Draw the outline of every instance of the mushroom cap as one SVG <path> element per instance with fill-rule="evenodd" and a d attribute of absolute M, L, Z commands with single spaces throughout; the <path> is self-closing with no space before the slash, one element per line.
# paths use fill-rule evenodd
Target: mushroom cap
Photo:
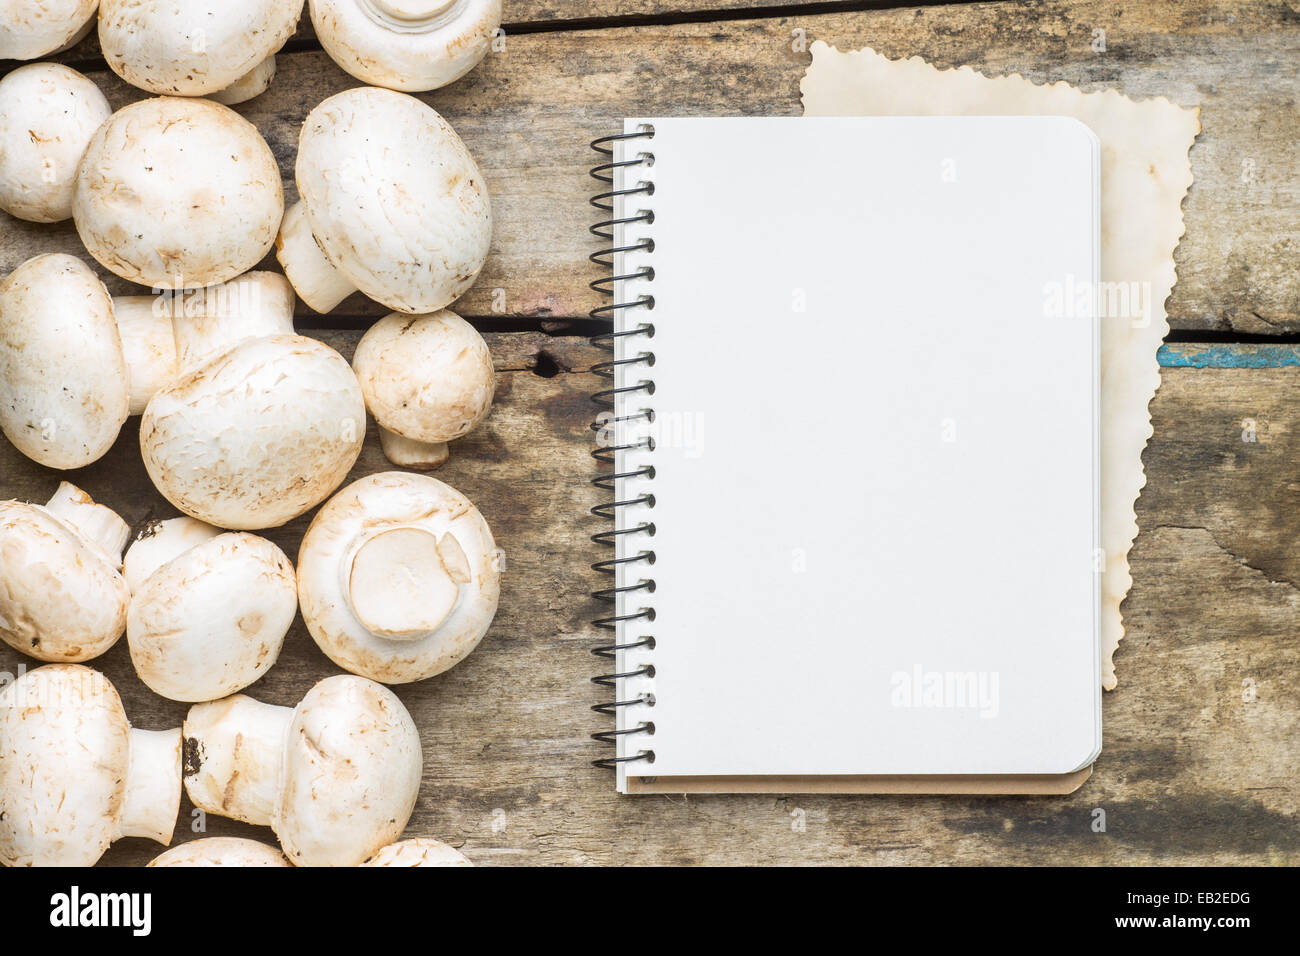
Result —
<path fill-rule="evenodd" d="M 183 513 L 223 528 L 250 530 L 278 526 L 300 515 L 327 497 L 342 482 L 360 454 L 365 434 L 365 403 L 353 372 L 341 355 L 319 342 L 294 334 L 247 339 L 182 372 L 152 398 L 141 420 L 140 439 L 145 467 L 158 490 Z"/>
<path fill-rule="evenodd" d="M 367 407 L 381 426 L 406 438 L 422 442 L 444 442 L 460 438 L 482 421 L 490 411 L 495 385 L 493 362 L 487 344 L 474 327 L 451 311 L 445 310 L 430 315 L 410 316 L 393 312 L 368 329 L 358 344 L 353 362 Z"/>
<path fill-rule="evenodd" d="M 473 69 L 485 56 L 502 19 L 502 0 L 373 0 L 368 4 L 347 0 L 311 0 L 310 9 L 315 32 L 324 49 L 338 65 L 356 78 L 375 86 L 410 92 L 430 91 L 455 81 Z"/>
<path fill-rule="evenodd" d="M 218 92 L 235 83 L 280 49 L 295 30 L 305 0 L 156 0 L 143 4 L 135 0 L 101 0 L 98 27 L 101 48 L 110 68 L 128 83 L 153 93 L 198 96 Z"/>
<path fill-rule="evenodd" d="M 20 265 L 0 285 L 0 429 L 23 454 L 45 466 L 64 470 L 82 467 L 99 459 L 113 444 L 129 412 L 129 380 L 122 344 L 108 291 L 87 265 L 75 257 L 59 253 L 36 256 Z"/>
<path fill-rule="evenodd" d="M 415 723 L 396 695 L 382 685 L 352 675 L 338 675 L 319 682 L 296 707 L 289 730 L 283 770 L 284 788 L 272 824 L 288 858 L 299 866 L 356 866 L 400 837 L 415 805 L 422 772 L 422 751 Z"/>
<path fill-rule="evenodd" d="M 79 662 L 99 656 L 115 644 L 125 628 L 130 593 L 114 559 L 83 534 L 42 507 L 17 501 L 0 502 L 0 637 L 12 648 L 44 661 Z"/>
<path fill-rule="evenodd" d="M 433 312 L 445 307 L 470 288 L 488 256 L 492 227 L 490 203 L 484 179 L 463 141 L 437 112 L 412 96 L 365 86 L 329 97 L 311 111 L 303 125 L 296 164 L 296 182 L 313 233 L 329 263 L 365 294 L 394 310 L 413 314 Z"/>
<path fill-rule="evenodd" d="M 0 80 L 0 208 L 20 219 L 43 224 L 71 218 L 77 167 L 96 129 L 110 116 L 111 109 L 107 100 L 94 83 L 76 70 L 56 63 L 34 63 L 17 69 Z"/>
<path fill-rule="evenodd" d="M 419 681 L 447 670 L 466 657 L 480 643 L 495 614 L 499 597 L 499 562 L 493 537 L 485 520 L 469 499 L 448 485 L 427 475 L 387 472 L 364 477 L 341 490 L 318 513 L 304 537 L 299 554 L 298 583 L 302 613 L 310 633 L 325 654 L 344 669 L 387 683 Z"/>
<path fill-rule="evenodd" d="M 95 17 L 98 0 L 43 0 L 39 4 L 28 0 L 0 0 L 0 59 L 30 60 L 61 50 L 77 40 L 89 26 Z"/>
<path fill-rule="evenodd" d="M 255 127 L 228 107 L 203 99 L 159 97 L 133 103 L 116 112 L 95 133 L 79 167 L 73 210 L 77 230 L 88 251 L 109 270 L 126 279 L 155 288 L 198 288 L 229 280 L 255 266 L 272 247 L 285 208 L 279 170 L 271 150 Z"/>
<path fill-rule="evenodd" d="M 123 559 L 123 575 L 132 594 L 136 594 L 152 574 L 176 557 L 193 548 L 222 534 L 222 530 L 188 516 L 148 522 L 132 542 Z"/>
<path fill-rule="evenodd" d="M 412 838 L 386 846 L 360 865 L 368 867 L 466 867 L 473 866 L 472 862 L 451 846 L 431 838 Z"/>
<path fill-rule="evenodd" d="M 92 866 L 113 841 L 126 796 L 126 781 L 130 750 L 130 728 L 117 691 L 103 675 L 89 668 L 73 665 L 49 665 L 32 670 L 0 689 L 0 862 L 8 866 Z"/>
<path fill-rule="evenodd" d="M 294 569 L 285 554 L 271 542 L 247 533 L 224 533 L 193 546 L 156 569 L 133 594 L 127 618 L 127 634 L 132 662 L 142 681 L 158 695 L 174 700 L 192 702 L 218 699 L 242 689 L 259 679 L 275 662 L 298 609 Z"/>
<path fill-rule="evenodd" d="M 279 849 L 252 839 L 225 837 L 211 837 L 185 842 L 164 852 L 149 862 L 148 867 L 291 867 L 292 865 Z"/>

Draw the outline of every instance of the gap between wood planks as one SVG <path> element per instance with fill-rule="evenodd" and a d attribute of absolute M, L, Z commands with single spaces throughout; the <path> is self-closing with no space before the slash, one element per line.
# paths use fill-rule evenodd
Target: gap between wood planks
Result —
<path fill-rule="evenodd" d="M 1291 332 L 1274 334 L 1238 332 L 1231 330 L 1218 330 L 1184 329 L 1170 329 L 1163 341 L 1167 344 L 1230 344 L 1247 345 L 1252 344 L 1265 345 L 1300 345 L 1300 332 Z"/>
<path fill-rule="evenodd" d="M 479 331 L 486 333 L 533 332 L 553 336 L 591 337 L 609 330 L 609 321 L 582 317 L 551 316 L 544 318 L 480 316 L 457 313 Z M 1176 328 L 1170 330 L 1163 341 L 1167 344 L 1249 344 L 1300 345 L 1300 332 L 1271 334 L 1216 330 Z M 365 331 L 378 320 L 376 316 L 338 316 L 322 314 L 296 317 L 296 324 L 303 328 L 344 331 L 350 330 Z"/>
<path fill-rule="evenodd" d="M 460 315 L 482 334 L 505 334 L 538 335 L 557 340 L 574 338 L 587 339 L 609 330 L 610 322 L 585 318 L 563 319 Z M 565 355 L 566 343 L 553 351 L 549 345 L 540 346 L 523 364 L 497 367 L 498 371 L 526 371 L 543 378 L 552 378 L 563 373 L 585 374 L 591 370 L 588 364 L 576 364 Z M 311 335 L 324 332 L 347 332 L 362 333 L 377 321 L 377 317 L 367 316 L 320 314 L 299 315 L 294 318 L 295 330 L 301 334 Z"/>
<path fill-rule="evenodd" d="M 494 315 L 475 315 L 459 312 L 454 303 L 448 307 L 481 333 L 537 333 L 558 337 L 591 337 L 609 330 L 611 322 L 582 316 L 557 316 L 534 317 Z M 300 313 L 295 316 L 295 325 L 300 329 L 339 331 L 365 331 L 379 320 L 379 316 L 365 315 L 306 314 Z M 1261 340 L 1274 341 L 1269 337 L 1262 337 Z"/>
<path fill-rule="evenodd" d="M 1273 335 L 1216 331 L 1175 329 L 1168 333 L 1159 352 L 1159 364 L 1165 368 L 1197 369 L 1201 368 L 1238 369 L 1300 367 L 1300 333 Z M 527 318 L 464 315 L 465 319 L 484 334 L 533 334 L 555 339 L 572 338 L 590 338 L 608 330 L 609 322 L 588 318 Z M 531 372 L 539 377 L 552 378 L 563 373 L 585 374 L 591 370 L 585 365 L 573 365 L 571 360 L 557 359 L 558 352 L 544 345 L 533 354 L 528 364 L 503 370 Z M 297 316 L 295 324 L 300 332 L 339 331 L 363 332 L 374 322 L 373 317 L 324 315 Z"/>

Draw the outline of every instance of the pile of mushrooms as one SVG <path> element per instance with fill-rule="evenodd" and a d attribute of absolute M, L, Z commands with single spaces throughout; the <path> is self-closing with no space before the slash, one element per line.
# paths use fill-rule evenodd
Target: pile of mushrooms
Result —
<path fill-rule="evenodd" d="M 419 731 L 405 706 L 388 687 L 447 672 L 484 639 L 498 607 L 502 561 L 487 521 L 466 495 L 427 475 L 390 470 L 351 481 L 373 415 L 383 453 L 396 466 L 425 471 L 489 416 L 496 384 L 491 354 L 478 330 L 447 308 L 473 284 L 490 251 L 492 220 L 486 181 L 465 144 L 437 111 L 399 90 L 429 90 L 460 78 L 484 57 L 501 25 L 501 0 L 311 0 L 311 15 L 323 47 L 349 72 L 379 86 L 347 90 L 320 103 L 304 121 L 295 166 L 298 201 L 286 211 L 277 157 L 256 127 L 229 107 L 264 92 L 275 76 L 275 55 L 296 29 L 305 0 L 101 0 L 0 0 L 0 58 L 35 59 L 76 44 L 97 22 L 102 55 L 118 77 L 154 95 L 113 110 L 92 79 L 57 63 L 30 63 L 0 78 L 0 213 L 40 224 L 72 219 L 86 255 L 36 251 L 0 282 L 0 430 L 17 451 L 55 473 L 83 469 L 122 451 L 126 421 L 139 415 L 138 449 L 158 502 L 122 501 L 88 472 L 87 485 L 122 514 L 63 481 L 44 504 L 0 500 L 0 641 L 41 665 L 0 687 L 0 864 L 91 865 L 121 837 L 172 842 L 183 788 L 197 810 L 267 828 L 279 844 L 229 837 L 197 839 L 162 853 L 150 866 L 472 866 L 453 848 L 432 838 L 401 839 L 416 803 L 424 765 Z M 299 612 L 323 657 L 346 672 L 320 680 L 291 708 L 243 695 L 275 667 Z M 192 705 L 181 729 L 133 729 L 113 684 L 85 663 L 110 652 L 122 637 L 136 676 L 154 695 Z M 326 313 L 357 289 L 393 310 L 361 336 L 353 360 L 293 327 L 297 300 Z M 284 526 L 319 506 L 293 562 L 279 545 L 252 532 Z M 285 274 L 256 270 L 274 249 Z"/>

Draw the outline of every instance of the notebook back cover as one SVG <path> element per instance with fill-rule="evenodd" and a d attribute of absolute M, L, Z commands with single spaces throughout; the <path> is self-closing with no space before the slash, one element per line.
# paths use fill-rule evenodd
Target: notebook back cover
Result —
<path fill-rule="evenodd" d="M 622 730 L 653 721 L 655 733 L 622 737 L 622 756 L 653 750 L 655 761 L 623 764 L 620 775 L 709 776 L 1065 774 L 1089 765 L 1099 748 L 1097 401 L 1098 144 L 1082 123 L 1058 117 L 630 119 L 628 132 L 651 124 L 655 137 L 625 141 L 616 159 L 644 161 L 622 168 L 621 186 L 654 185 L 619 204 L 622 218 L 653 209 L 653 221 L 628 224 L 619 244 L 655 243 L 619 257 L 618 274 L 654 271 L 616 288 L 618 302 L 653 295 L 654 307 L 620 311 L 619 329 L 652 323 L 655 335 L 620 338 L 619 358 L 654 353 L 654 367 L 629 362 L 615 384 L 655 386 L 620 395 L 618 444 L 653 437 L 655 447 L 621 454 L 618 472 L 653 464 L 654 474 L 620 482 L 619 500 L 654 499 L 619 512 L 623 530 L 653 522 L 655 535 L 621 535 L 620 556 L 654 551 L 653 566 L 627 566 L 619 584 L 655 583 L 622 595 L 620 613 L 653 607 L 654 619 L 631 619 L 619 635 L 625 644 L 651 634 L 656 643 L 624 652 L 619 671 L 654 670 L 620 682 L 619 699 L 647 701 L 619 710 Z"/>

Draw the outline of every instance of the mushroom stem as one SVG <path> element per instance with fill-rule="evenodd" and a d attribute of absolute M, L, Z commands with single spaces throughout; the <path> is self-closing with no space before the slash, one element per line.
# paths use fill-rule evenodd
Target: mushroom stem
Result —
<path fill-rule="evenodd" d="M 256 825 L 271 825 L 280 801 L 283 784 L 283 761 L 289 727 L 294 715 L 293 708 L 262 703 L 246 696 L 237 694 L 221 700 L 194 705 L 184 721 L 185 753 L 185 789 L 195 806 L 205 811 Z"/>
<path fill-rule="evenodd" d="M 450 8 L 456 5 L 456 0 L 371 0 L 372 5 L 369 9 L 363 4 L 362 9 L 369 17 L 377 22 L 390 22 L 394 20 L 403 25 L 409 24 L 423 26 L 435 21 Z"/>
<path fill-rule="evenodd" d="M 165 731 L 148 731 L 133 728 L 130 732 L 129 761 L 123 810 L 114 839 L 125 837 L 144 837 L 166 845 L 170 843 L 179 810 L 181 782 L 181 732 L 179 728 Z"/>
<path fill-rule="evenodd" d="M 283 276 L 268 272 L 251 272 L 225 283 L 184 293 L 174 292 L 170 308 L 179 370 L 191 368 L 218 352 L 248 339 L 279 335 L 293 335 L 293 290 Z"/>
<path fill-rule="evenodd" d="M 298 201 L 286 211 L 277 240 L 277 257 L 298 296 L 313 310 L 320 313 L 330 312 L 357 288 L 334 267 L 325 256 L 313 235 L 304 204 Z"/>
<path fill-rule="evenodd" d="M 269 86 L 276 73 L 276 55 L 272 54 L 243 76 L 222 90 L 209 94 L 208 98 L 227 106 L 233 106 L 251 99 L 263 93 Z"/>
<path fill-rule="evenodd" d="M 167 301 L 158 296 L 125 296 L 113 298 L 113 306 L 129 376 L 129 415 L 141 415 L 153 395 L 175 375 L 177 358 L 171 307 L 159 307 Z"/>
<path fill-rule="evenodd" d="M 124 562 L 124 576 L 132 593 L 139 591 L 144 582 L 159 568 L 198 545 L 221 534 L 221 530 L 207 523 L 185 516 L 150 524 L 137 538 L 128 550 Z"/>
<path fill-rule="evenodd" d="M 131 531 L 125 521 L 109 508 L 95 503 L 84 491 L 67 482 L 61 482 L 54 495 L 45 505 L 46 510 L 72 527 L 84 537 L 102 549 L 114 566 L 120 567 L 122 551 Z"/>
<path fill-rule="evenodd" d="M 382 449 L 385 456 L 390 462 L 401 467 L 416 470 L 433 470 L 445 463 L 449 456 L 449 445 L 444 442 L 421 442 L 403 436 L 378 425 Z"/>
<path fill-rule="evenodd" d="M 430 636 L 442 625 L 457 603 L 461 585 L 470 581 L 471 571 L 465 554 L 456 538 L 449 532 L 439 537 L 424 528 L 406 527 L 383 531 L 363 542 L 353 557 L 348 578 L 348 599 L 358 620 L 373 634 L 393 641 L 414 641 Z"/>

